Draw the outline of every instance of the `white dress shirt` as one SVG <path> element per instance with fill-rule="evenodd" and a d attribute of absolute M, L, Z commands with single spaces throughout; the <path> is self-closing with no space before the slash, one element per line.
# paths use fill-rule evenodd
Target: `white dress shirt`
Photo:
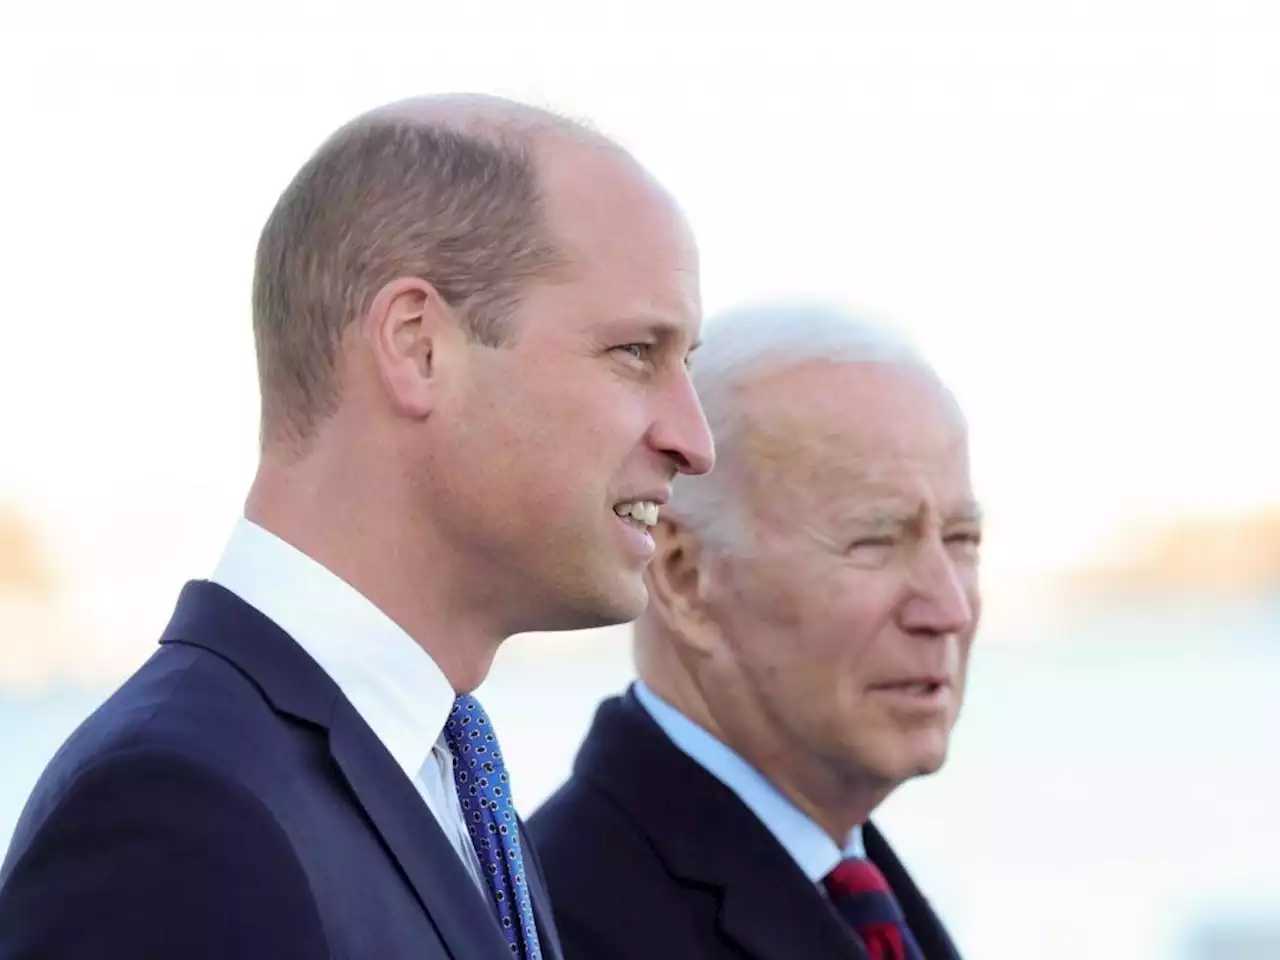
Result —
<path fill-rule="evenodd" d="M 817 884 L 846 857 L 866 858 L 860 827 L 855 827 L 841 849 L 828 834 L 739 755 L 657 696 L 643 682 L 637 681 L 634 688 L 637 699 L 674 744 L 737 795 L 787 851 L 810 881 Z"/>
<path fill-rule="evenodd" d="M 454 689 L 433 659 L 397 624 L 349 584 L 299 550 L 247 519 L 239 520 L 211 579 L 281 626 L 332 679 L 414 785 L 481 891 L 488 892 L 465 825 L 453 780 L 453 757 L 442 734 L 455 698 Z"/>

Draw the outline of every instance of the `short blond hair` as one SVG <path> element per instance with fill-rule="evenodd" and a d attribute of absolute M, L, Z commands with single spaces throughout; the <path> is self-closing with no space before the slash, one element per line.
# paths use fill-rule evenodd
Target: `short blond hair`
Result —
<path fill-rule="evenodd" d="M 391 114 L 373 114 L 345 126 L 326 141 L 299 170 L 270 213 L 258 243 L 253 284 L 253 321 L 263 407 L 262 437 L 305 440 L 338 403 L 335 367 L 339 343 L 348 324 L 366 310 L 379 289 L 397 277 L 414 276 L 428 281 L 461 317 L 473 339 L 496 347 L 510 337 L 510 317 L 529 282 L 558 270 L 564 260 L 547 223 L 534 150 L 534 128 L 508 125 L 489 129 Z"/>

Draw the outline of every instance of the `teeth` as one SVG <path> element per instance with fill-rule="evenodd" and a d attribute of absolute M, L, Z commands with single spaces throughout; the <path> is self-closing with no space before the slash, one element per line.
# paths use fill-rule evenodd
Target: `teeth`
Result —
<path fill-rule="evenodd" d="M 648 526 L 652 526 L 657 523 L 659 511 L 658 503 L 650 501 L 633 501 L 616 505 L 614 509 L 616 514 L 625 519 L 631 519 Z"/>

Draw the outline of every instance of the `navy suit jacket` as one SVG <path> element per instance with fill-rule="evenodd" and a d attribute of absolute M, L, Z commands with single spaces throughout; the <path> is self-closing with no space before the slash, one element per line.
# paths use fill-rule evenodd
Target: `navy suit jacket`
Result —
<path fill-rule="evenodd" d="M 493 908 L 480 892 L 414 786 L 326 673 L 277 625 L 220 586 L 200 580 L 186 585 L 158 651 L 68 739 L 45 770 L 21 817 L 0 874 L 0 959 L 5 960 L 177 960 L 318 960 L 322 958 L 511 960 Z M 561 957 L 535 853 L 526 838 L 525 857 L 544 958 Z"/>
<path fill-rule="evenodd" d="M 866 960 L 866 951 L 781 844 L 735 794 L 672 743 L 631 692 L 603 703 L 576 759 L 571 779 L 529 819 L 529 829 L 545 869 L 566 960 Z M 864 826 L 866 852 L 888 879 L 927 960 L 959 960 L 959 955 L 937 917 L 875 826 Z"/>

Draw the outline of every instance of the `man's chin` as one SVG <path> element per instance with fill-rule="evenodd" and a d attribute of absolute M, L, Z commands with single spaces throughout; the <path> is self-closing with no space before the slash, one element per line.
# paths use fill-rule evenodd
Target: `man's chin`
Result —
<path fill-rule="evenodd" d="M 627 575 L 610 585 L 603 585 L 575 602 L 566 604 L 552 625 L 544 627 L 544 631 L 573 631 L 616 626 L 633 622 L 645 609 L 648 602 L 648 592 L 641 575 Z"/>
<path fill-rule="evenodd" d="M 599 613 L 602 619 L 601 626 L 616 625 L 630 623 L 639 617 L 647 607 L 649 598 L 647 588 L 641 575 L 637 575 L 625 577 L 602 603 Z"/>
<path fill-rule="evenodd" d="M 947 745 L 937 746 L 918 750 L 912 760 L 912 777 L 921 777 L 930 776 L 940 771 L 945 764 L 948 752 Z"/>
<path fill-rule="evenodd" d="M 891 758 L 885 757 L 885 762 L 881 764 L 879 774 L 887 782 L 901 784 L 913 779 L 930 776 L 940 771 L 947 759 L 947 744 L 915 744 L 906 745 Z"/>

